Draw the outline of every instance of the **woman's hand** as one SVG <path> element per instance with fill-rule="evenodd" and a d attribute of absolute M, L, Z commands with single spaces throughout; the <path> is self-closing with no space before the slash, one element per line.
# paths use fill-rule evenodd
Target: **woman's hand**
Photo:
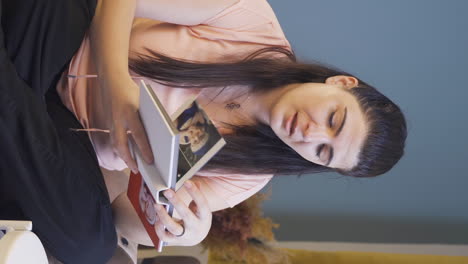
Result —
<path fill-rule="evenodd" d="M 111 142 L 117 154 L 126 162 L 127 166 L 135 172 L 137 172 L 137 165 L 129 151 L 127 131 L 130 130 L 137 146 L 140 150 L 146 162 L 151 163 L 153 158 L 149 144 L 138 113 L 139 88 L 130 77 L 128 67 L 129 46 L 130 34 L 134 18 L 136 6 L 136 0 L 102 0 L 97 3 L 94 17 L 90 29 L 90 40 L 92 55 L 97 72 L 105 110 L 105 114 L 111 133 Z"/>
<path fill-rule="evenodd" d="M 104 95 L 103 98 L 106 111 L 105 116 L 109 123 L 111 143 L 116 153 L 127 165 L 132 171 L 137 172 L 137 165 L 130 152 L 129 145 L 129 140 L 127 131 L 130 131 L 133 139 L 143 156 L 144 160 L 148 163 L 152 163 L 153 159 L 153 155 L 148 141 L 146 133 L 141 121 L 138 110 L 139 106 L 139 88 L 128 74 L 121 76 L 114 75 L 114 79 L 107 77 L 100 77 L 99 81 Z"/>
<path fill-rule="evenodd" d="M 189 206 L 186 206 L 182 200 L 177 195 L 174 191 L 170 190 L 165 191 L 164 194 L 166 196 L 182 219 L 178 221 L 169 216 L 166 210 L 160 205 L 156 205 L 158 220 L 155 225 L 156 232 L 159 238 L 170 245 L 191 246 L 198 244 L 207 236 L 211 226 L 212 214 L 206 199 L 197 186 L 191 181 L 187 181 L 184 185 L 187 191 L 193 199 Z"/>

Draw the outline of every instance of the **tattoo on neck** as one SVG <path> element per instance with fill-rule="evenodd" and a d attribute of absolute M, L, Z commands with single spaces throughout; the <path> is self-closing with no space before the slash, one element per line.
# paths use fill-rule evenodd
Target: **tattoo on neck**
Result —
<path fill-rule="evenodd" d="M 232 110 L 240 108 L 240 104 L 236 102 L 229 102 L 231 103 L 227 103 L 225 106 L 225 109 L 232 111 Z"/>

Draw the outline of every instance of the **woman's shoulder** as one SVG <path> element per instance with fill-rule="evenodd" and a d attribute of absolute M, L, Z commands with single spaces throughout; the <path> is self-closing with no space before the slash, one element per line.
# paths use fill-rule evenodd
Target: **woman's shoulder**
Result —
<path fill-rule="evenodd" d="M 237 0 L 236 3 L 230 6 L 219 13 L 214 17 L 212 19 L 220 18 L 234 11 L 236 12 L 243 11 L 247 11 L 250 13 L 242 13 L 238 15 L 244 15 L 253 14 L 257 15 L 253 18 L 259 21 L 267 21 L 276 20 L 276 16 L 273 10 L 268 1 L 264 0 Z"/>
<path fill-rule="evenodd" d="M 287 41 L 277 18 L 269 3 L 265 0 L 239 0 L 238 2 L 201 24 L 220 29 L 233 30 L 243 35 L 247 35 L 252 34 L 252 41 L 258 41 L 262 42 L 269 41 L 275 41 L 272 43 L 264 43 L 267 44 L 272 44 L 276 45 L 289 46 L 289 42 Z M 268 36 L 269 38 L 262 39 L 261 36 Z M 253 38 L 254 35 L 258 38 Z"/>

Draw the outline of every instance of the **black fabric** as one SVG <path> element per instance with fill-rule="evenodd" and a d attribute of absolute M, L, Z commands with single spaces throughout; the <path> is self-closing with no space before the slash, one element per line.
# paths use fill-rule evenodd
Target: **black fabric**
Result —
<path fill-rule="evenodd" d="M 69 128 L 82 128 L 72 113 L 63 105 L 55 91 L 55 85 L 61 73 L 79 47 L 83 37 L 91 22 L 96 4 L 95 0 L 0 0 L 1 27 L 0 32 L 0 220 L 10 219 L 31 220 L 33 224 L 33 231 L 37 234 L 48 251 L 63 263 L 105 263 L 112 255 L 117 244 L 116 236 L 108 194 L 90 141 L 85 133 L 75 132 Z"/>

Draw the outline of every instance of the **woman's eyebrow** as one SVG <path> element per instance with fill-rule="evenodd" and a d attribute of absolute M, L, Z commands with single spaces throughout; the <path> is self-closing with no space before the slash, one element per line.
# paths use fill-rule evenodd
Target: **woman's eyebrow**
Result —
<path fill-rule="evenodd" d="M 337 130 L 335 134 L 335 137 L 337 137 L 341 132 L 343 128 L 347 118 L 347 108 L 345 107 L 343 120 L 340 126 Z"/>

